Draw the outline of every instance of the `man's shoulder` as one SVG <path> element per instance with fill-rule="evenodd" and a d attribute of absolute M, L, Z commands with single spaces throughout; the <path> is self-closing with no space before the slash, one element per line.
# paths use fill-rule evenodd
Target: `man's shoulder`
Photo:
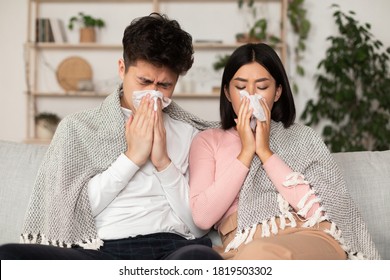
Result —
<path fill-rule="evenodd" d="M 89 120 L 93 118 L 94 115 L 96 120 L 96 114 L 98 111 L 98 107 L 94 107 L 94 108 L 85 109 L 81 111 L 79 111 L 69 114 L 68 115 L 64 117 L 63 121 L 68 122 L 74 122 L 86 120 Z"/>
<path fill-rule="evenodd" d="M 95 123 L 96 125 L 97 123 L 97 117 L 98 109 L 96 108 L 92 108 L 76 112 L 69 114 L 62 119 L 58 126 L 57 130 L 62 131 L 66 130 L 67 131 L 71 130 L 73 131 L 83 127 L 93 127 Z"/>

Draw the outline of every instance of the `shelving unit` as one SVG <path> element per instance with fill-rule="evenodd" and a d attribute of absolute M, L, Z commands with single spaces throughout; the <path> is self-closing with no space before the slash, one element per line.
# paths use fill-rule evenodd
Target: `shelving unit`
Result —
<path fill-rule="evenodd" d="M 102 99 L 110 93 L 99 93 L 92 91 L 75 91 L 69 92 L 57 90 L 42 90 L 39 85 L 40 76 L 38 63 L 41 55 L 46 52 L 65 52 L 74 51 L 82 53 L 91 51 L 100 52 L 122 51 L 122 47 L 120 44 L 102 43 L 57 43 L 35 42 L 35 20 L 41 16 L 41 10 L 44 5 L 70 4 L 74 5 L 81 4 L 89 4 L 98 5 L 110 3 L 115 4 L 127 4 L 131 5 L 140 4 L 150 4 L 150 12 L 161 12 L 161 4 L 182 4 L 193 3 L 201 5 L 207 3 L 214 2 L 219 4 L 237 2 L 237 0 L 29 0 L 28 9 L 28 14 L 27 37 L 25 45 L 25 58 L 27 88 L 26 92 L 27 98 L 27 119 L 26 142 L 42 142 L 42 140 L 36 138 L 36 133 L 35 116 L 40 112 L 38 104 L 38 100 L 43 99 L 53 99 L 57 100 L 62 98 L 78 100 L 80 98 Z M 280 33 L 281 43 L 277 46 L 282 60 L 286 64 L 287 53 L 286 34 L 286 25 L 288 0 L 257 0 L 257 2 L 279 2 L 281 10 L 280 26 Z M 232 51 L 240 45 L 239 43 L 194 43 L 195 54 L 206 51 L 216 53 Z M 207 92 L 175 92 L 175 98 L 188 99 L 217 99 L 218 95 Z"/>

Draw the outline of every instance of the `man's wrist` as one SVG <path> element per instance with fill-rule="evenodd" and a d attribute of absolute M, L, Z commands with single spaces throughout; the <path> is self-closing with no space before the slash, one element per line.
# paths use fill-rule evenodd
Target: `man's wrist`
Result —
<path fill-rule="evenodd" d="M 137 157 L 132 154 L 131 153 L 128 149 L 124 154 L 126 157 L 139 167 L 141 167 L 145 162 L 139 159 L 137 159 Z"/>
<path fill-rule="evenodd" d="M 163 160 L 160 162 L 156 164 L 154 164 L 155 167 L 158 172 L 160 172 L 164 170 L 171 164 L 171 160 L 169 158 L 165 158 L 167 159 Z"/>

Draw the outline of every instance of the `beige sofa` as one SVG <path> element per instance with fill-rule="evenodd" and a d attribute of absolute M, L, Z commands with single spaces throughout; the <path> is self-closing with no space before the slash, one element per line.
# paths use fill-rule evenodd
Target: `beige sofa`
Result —
<path fill-rule="evenodd" d="M 358 152 L 333 154 L 341 169 L 351 194 L 358 206 L 362 215 L 366 222 L 381 255 L 383 259 L 390 259 L 390 150 L 381 152 Z M 19 236 L 37 170 L 48 146 L 29 144 L 14 143 L 0 140 L 0 244 L 19 241 Z"/>

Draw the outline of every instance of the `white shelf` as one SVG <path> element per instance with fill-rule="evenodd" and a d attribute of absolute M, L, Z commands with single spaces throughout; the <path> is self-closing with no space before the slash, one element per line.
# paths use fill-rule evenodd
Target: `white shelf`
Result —
<path fill-rule="evenodd" d="M 38 92 L 31 92 L 31 95 L 37 97 L 85 97 L 100 98 L 104 98 L 108 96 L 108 94 L 104 93 L 99 93 L 92 91 L 78 91 L 58 92 L 42 92 L 36 91 Z"/>
<path fill-rule="evenodd" d="M 31 92 L 32 96 L 44 98 L 44 97 L 49 98 L 58 98 L 79 97 L 102 98 L 108 97 L 107 96 L 111 93 L 97 93 L 93 91 L 72 91 L 70 92 Z M 178 92 L 173 94 L 174 98 L 190 99 L 207 98 L 216 99 L 214 98 L 219 98 L 219 94 L 211 93 L 182 93 Z"/>
<path fill-rule="evenodd" d="M 122 44 L 98 43 L 52 43 L 34 42 L 35 38 L 35 32 L 34 28 L 36 19 L 39 17 L 42 5 L 47 4 L 52 4 L 71 3 L 75 5 L 84 3 L 98 5 L 104 3 L 125 3 L 130 5 L 140 3 L 150 3 L 150 12 L 160 11 L 160 3 L 192 3 L 201 5 L 203 3 L 221 3 L 221 11 L 223 11 L 222 3 L 237 3 L 237 0 L 29 0 L 27 35 L 25 46 L 26 54 L 26 72 L 28 81 L 27 104 L 27 124 L 26 141 L 37 143 L 41 142 L 48 143 L 48 140 L 36 139 L 35 134 L 36 130 L 35 123 L 35 115 L 39 113 L 38 100 L 48 98 L 59 99 L 67 98 L 71 100 L 71 98 L 103 98 L 107 97 L 109 93 L 100 93 L 89 91 L 85 91 L 81 92 L 77 91 L 70 92 L 58 91 L 49 91 L 45 92 L 38 88 L 39 67 L 37 66 L 40 58 L 44 52 L 55 52 L 59 53 L 67 51 L 80 52 L 81 57 L 86 51 L 96 51 L 103 52 L 122 51 Z M 243 44 L 243 43 L 211 41 L 195 41 L 193 45 L 195 53 L 204 52 L 209 56 L 209 52 L 219 53 L 230 52 Z M 281 9 L 281 22 L 280 37 L 282 42 L 275 47 L 280 51 L 282 61 L 286 62 L 287 47 L 285 41 L 286 25 L 288 0 L 254 0 L 259 3 L 276 2 L 280 3 Z M 178 99 L 219 99 L 219 93 L 212 92 L 210 88 L 210 92 L 191 93 L 187 92 L 175 92 L 173 96 Z M 213 24 L 223 24 L 217 23 L 213 22 Z M 210 60 L 210 68 L 212 64 Z"/>
<path fill-rule="evenodd" d="M 41 42 L 37 43 L 33 42 L 30 42 L 25 45 L 30 48 L 44 49 L 47 50 L 53 49 L 58 50 L 70 49 L 83 50 L 81 49 L 90 50 L 122 50 L 122 45 L 116 44 L 87 43 L 79 43 L 75 44 L 67 43 L 55 43 Z M 233 50 L 244 44 L 242 43 L 194 43 L 193 45 L 195 50 Z M 281 43 L 276 47 L 281 49 Z"/>

